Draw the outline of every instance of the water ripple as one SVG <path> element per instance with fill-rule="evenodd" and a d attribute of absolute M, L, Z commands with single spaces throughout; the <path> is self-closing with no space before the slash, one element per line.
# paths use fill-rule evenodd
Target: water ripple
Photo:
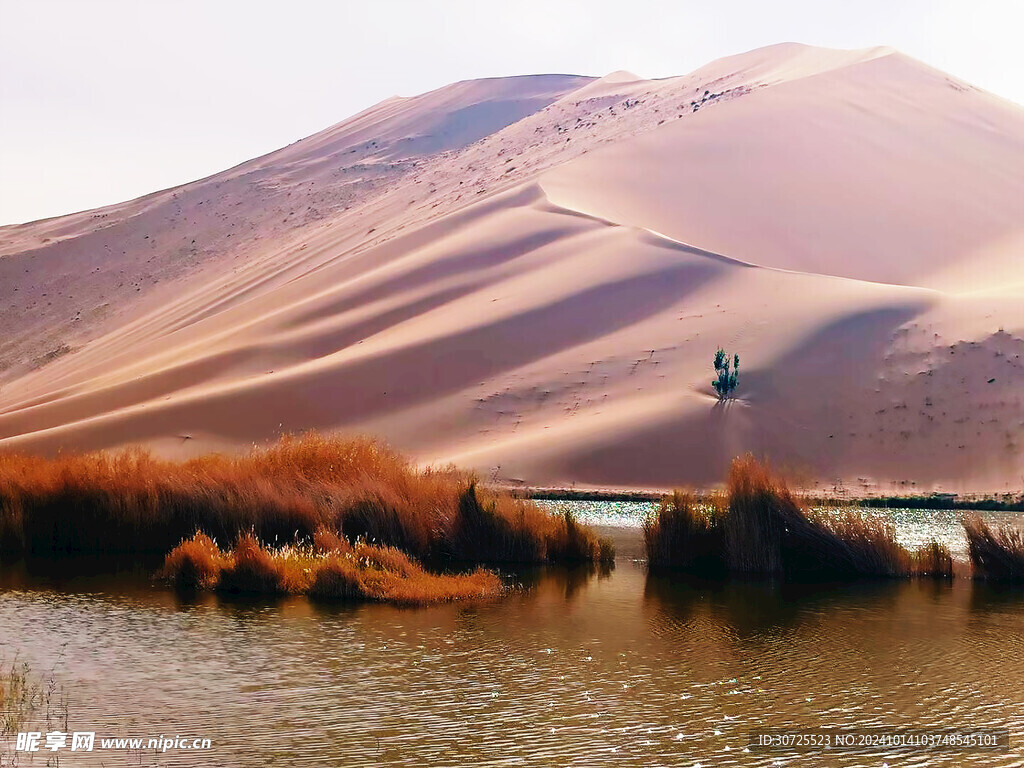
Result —
<path fill-rule="evenodd" d="M 758 754 L 746 750 L 747 734 L 754 727 L 887 726 L 1009 726 L 1015 745 L 1024 735 L 1024 595 L 957 580 L 953 584 L 889 583 L 838 587 L 666 580 L 647 576 L 641 565 L 622 561 L 609 578 L 554 570 L 522 577 L 532 588 L 503 602 L 412 610 L 381 606 L 324 606 L 301 599 L 250 602 L 207 597 L 187 602 L 146 583 L 97 585 L 88 591 L 22 578 L 0 593 L 0 656 L 19 654 L 40 670 L 53 668 L 69 690 L 71 727 L 110 734 L 210 736 L 215 742 L 211 753 L 61 756 L 61 765 L 247 766 L 467 766 L 614 766 L 929 765 L 1020 765 L 1019 747 L 1011 755 L 917 754 Z"/>

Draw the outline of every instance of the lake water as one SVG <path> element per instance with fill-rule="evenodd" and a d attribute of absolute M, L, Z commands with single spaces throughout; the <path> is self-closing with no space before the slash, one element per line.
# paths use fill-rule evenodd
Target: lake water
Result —
<path fill-rule="evenodd" d="M 466 766 L 470 765 L 577 766 L 883 766 L 1021 765 L 1024 752 L 1024 588 L 998 589 L 959 578 L 951 583 L 901 582 L 816 587 L 736 582 L 722 584 L 648 577 L 642 563 L 639 531 L 620 520 L 632 513 L 596 505 L 581 517 L 610 522 L 620 556 L 611 574 L 551 569 L 518 573 L 523 591 L 493 603 L 406 609 L 377 605 L 322 605 L 303 599 L 243 601 L 207 596 L 187 601 L 140 578 L 66 580 L 34 576 L 15 566 L 0 570 L 0 657 L 26 659 L 36 670 L 52 670 L 69 693 L 69 728 L 107 735 L 207 737 L 213 741 L 209 752 L 94 751 L 90 754 L 60 752 L 60 765 L 255 766 Z M 752 727 L 1008 727 L 1011 753 L 912 752 L 765 754 L 745 750 Z M 925 512 L 909 519 L 953 541 L 954 514 Z M 21 765 L 46 765 L 41 755 Z"/>

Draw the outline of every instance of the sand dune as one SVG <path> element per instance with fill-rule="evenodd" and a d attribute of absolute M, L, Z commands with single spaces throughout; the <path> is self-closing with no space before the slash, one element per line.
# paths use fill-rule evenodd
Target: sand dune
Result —
<path fill-rule="evenodd" d="M 890 53 L 757 90 L 721 109 L 707 109 L 634 141 L 623 142 L 546 173 L 542 184 L 553 201 L 623 223 L 646 227 L 752 263 L 872 281 L 933 287 L 960 293 L 1024 280 L 1024 261 L 1002 262 L 1001 254 L 1019 251 L 1024 229 L 1020 216 L 1024 194 L 1024 146 L 1020 108 L 963 85 L 898 53 Z"/>
<path fill-rule="evenodd" d="M 232 448 L 312 427 L 379 434 L 424 462 L 456 461 L 507 482 L 658 487 L 719 482 L 732 455 L 747 450 L 766 453 L 820 487 L 903 492 L 933 489 L 1003 491 L 1024 484 L 1020 436 L 1024 421 L 1024 266 L 1024 111 L 890 50 L 835 51 L 786 44 L 723 59 L 686 76 L 651 82 L 621 71 L 600 79 L 547 76 L 464 82 L 412 99 L 395 98 L 289 147 L 205 180 L 105 209 L 0 230 L 0 273 L 9 341 L 1 346 L 0 447 L 47 452 L 142 442 L 170 455 Z M 710 386 L 710 361 L 718 344 L 742 355 L 738 399 L 718 405 Z"/>

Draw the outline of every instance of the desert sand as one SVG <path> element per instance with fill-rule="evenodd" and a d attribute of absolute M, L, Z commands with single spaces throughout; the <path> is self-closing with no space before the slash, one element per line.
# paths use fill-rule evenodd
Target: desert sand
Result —
<path fill-rule="evenodd" d="M 863 493 L 1019 490 L 1024 484 L 1024 109 L 887 48 L 840 52 L 786 43 L 727 58 L 680 77 L 648 81 L 624 71 L 599 79 L 551 75 L 469 81 L 412 98 L 395 97 L 307 139 L 209 178 L 114 206 L 0 229 L 0 448 L 47 453 L 139 443 L 170 456 L 235 449 L 310 428 L 379 435 L 424 463 L 456 462 L 500 482 L 630 488 L 717 484 L 734 455 L 751 450 L 800 475 L 808 487 Z M 712 356 L 719 344 L 742 359 L 737 398 L 718 404 L 710 384 Z"/>

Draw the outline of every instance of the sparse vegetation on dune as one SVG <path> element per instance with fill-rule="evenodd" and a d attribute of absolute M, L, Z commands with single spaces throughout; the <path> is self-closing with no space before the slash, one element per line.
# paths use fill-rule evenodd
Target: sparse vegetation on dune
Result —
<path fill-rule="evenodd" d="M 716 379 L 712 381 L 712 386 L 716 392 L 720 401 L 730 398 L 738 386 L 739 354 L 734 355 L 732 370 L 730 372 L 730 359 L 724 349 L 718 347 L 713 363 L 716 374 Z"/>
<path fill-rule="evenodd" d="M 221 551 L 213 540 L 200 532 L 168 553 L 160 577 L 179 588 L 215 590 L 234 593 L 259 594 L 306 594 L 318 598 L 371 600 L 411 605 L 442 602 L 463 599 L 496 597 L 506 590 L 497 575 L 480 567 L 469 573 L 455 575 L 430 573 L 404 553 L 394 548 L 371 545 L 361 541 L 354 544 L 326 529 L 318 529 L 312 544 L 269 549 L 248 533 L 239 537 L 233 550 Z"/>
<path fill-rule="evenodd" d="M 1024 581 L 1024 537 L 1020 530 L 1004 526 L 994 529 L 988 525 L 978 515 L 971 515 L 964 518 L 962 523 L 967 537 L 969 553 L 975 576 L 995 581 Z"/>
<path fill-rule="evenodd" d="M 345 537 L 395 547 L 423 561 L 443 559 L 473 562 L 514 562 L 537 563 L 609 558 L 611 547 L 568 518 L 547 514 L 530 501 L 478 486 L 470 474 L 452 468 L 418 470 L 390 449 L 370 439 L 348 440 L 309 433 L 242 456 L 210 455 L 183 462 L 163 461 L 137 449 L 113 453 L 67 454 L 52 459 L 0 453 L 0 553 L 50 557 L 71 554 L 164 554 L 198 531 L 217 541 L 234 542 L 241 532 L 249 532 L 264 545 L 310 541 L 318 529 L 341 531 Z M 178 552 L 197 571 L 179 578 L 200 582 L 209 575 L 208 543 L 192 538 L 190 553 Z"/>
<path fill-rule="evenodd" d="M 870 577 L 947 576 L 952 574 L 952 563 L 945 549 L 936 544 L 914 555 L 896 542 L 893 528 L 882 521 L 847 511 L 828 513 L 810 511 L 794 497 L 783 480 L 766 465 L 749 455 L 735 459 L 730 470 L 727 493 L 723 498 L 699 499 L 679 491 L 664 499 L 657 513 L 646 522 L 644 530 L 649 566 L 654 570 L 681 570 L 704 574 L 727 572 L 821 580 L 838 580 Z"/>

